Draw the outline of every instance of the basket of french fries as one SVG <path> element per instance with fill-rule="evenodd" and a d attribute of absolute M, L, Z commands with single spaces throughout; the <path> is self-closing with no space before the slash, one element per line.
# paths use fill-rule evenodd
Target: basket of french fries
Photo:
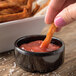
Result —
<path fill-rule="evenodd" d="M 22 36 L 31 35 L 38 34 L 42 34 L 40 33 L 47 30 L 45 28 L 42 32 L 42 30 L 45 26 L 46 24 L 44 22 L 44 16 L 48 7 L 48 5 L 50 1 L 51 0 L 0 0 L 0 53 L 5 52 L 9 50 L 14 49 L 14 41 L 18 38 Z"/>
<path fill-rule="evenodd" d="M 50 0 L 0 0 L 0 23 L 11 21 L 15 20 L 22 19 L 35 16 L 35 17 L 38 16 L 44 15 L 48 6 Z"/>

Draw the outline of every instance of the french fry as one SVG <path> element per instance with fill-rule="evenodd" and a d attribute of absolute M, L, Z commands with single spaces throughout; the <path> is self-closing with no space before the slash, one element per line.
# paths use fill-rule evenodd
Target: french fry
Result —
<path fill-rule="evenodd" d="M 28 0 L 8 0 L 9 3 L 17 5 L 26 5 Z"/>
<path fill-rule="evenodd" d="M 34 17 L 45 15 L 48 7 L 47 5 L 46 7 L 41 10 L 41 11 L 34 14 Z"/>
<path fill-rule="evenodd" d="M 30 10 L 32 9 L 32 4 L 34 0 L 28 0 L 27 5 L 25 7 Z"/>
<path fill-rule="evenodd" d="M 29 15 L 26 8 L 25 9 L 24 7 L 23 12 L 13 14 L 5 15 L 1 15 L 0 18 L 0 22 L 5 22 L 9 21 L 16 20 L 24 18 L 29 17 Z"/>
<path fill-rule="evenodd" d="M 9 14 L 17 13 L 22 11 L 22 8 L 18 6 L 14 5 L 16 6 L 12 6 L 0 9 L 0 15 L 4 15 Z"/>
<path fill-rule="evenodd" d="M 52 37 L 54 33 L 55 32 L 57 27 L 54 25 L 54 23 L 51 24 L 53 25 L 51 25 L 47 34 L 46 37 L 42 43 L 40 47 L 43 48 L 47 48 L 52 39 Z"/>
<path fill-rule="evenodd" d="M 14 5 L 9 3 L 9 2 L 3 1 L 5 2 L 0 2 L 0 10 L 8 7 L 12 6 Z"/>
<path fill-rule="evenodd" d="M 35 7 L 32 12 L 32 15 L 36 14 L 36 13 L 40 7 L 37 3 L 35 6 Z"/>

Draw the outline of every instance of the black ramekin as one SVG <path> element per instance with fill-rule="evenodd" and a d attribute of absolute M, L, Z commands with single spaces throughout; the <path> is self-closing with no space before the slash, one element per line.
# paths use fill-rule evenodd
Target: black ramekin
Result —
<path fill-rule="evenodd" d="M 30 72 L 35 72 L 33 73 L 37 72 L 44 73 L 50 72 L 56 69 L 63 63 L 64 59 L 64 53 L 65 47 L 63 41 L 57 38 L 53 37 L 51 43 L 55 44 L 61 47 L 57 50 L 50 52 L 41 52 L 43 53 L 39 52 L 41 53 L 37 52 L 30 52 L 26 50 L 26 51 L 19 48 L 22 44 L 27 43 L 38 40 L 44 40 L 45 36 L 46 35 L 28 35 L 30 36 L 26 36 L 19 38 L 20 39 L 16 40 L 15 45 L 15 55 L 16 63 L 23 69 Z"/>

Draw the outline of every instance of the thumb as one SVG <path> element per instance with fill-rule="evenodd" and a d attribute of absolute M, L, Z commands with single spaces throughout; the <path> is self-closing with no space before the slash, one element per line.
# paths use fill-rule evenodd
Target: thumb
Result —
<path fill-rule="evenodd" d="M 58 14 L 54 20 L 55 25 L 60 28 L 66 25 L 67 24 L 68 24 L 76 20 L 76 3 L 72 4 L 65 8 Z"/>

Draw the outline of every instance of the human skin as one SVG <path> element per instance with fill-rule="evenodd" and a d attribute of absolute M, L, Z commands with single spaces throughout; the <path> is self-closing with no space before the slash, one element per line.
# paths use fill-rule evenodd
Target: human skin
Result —
<path fill-rule="evenodd" d="M 51 24 L 54 20 L 54 24 L 58 27 L 57 31 L 58 31 L 64 26 L 76 20 L 76 0 L 51 0 L 49 4 L 47 12 L 46 11 L 45 22 L 47 24 Z"/>

